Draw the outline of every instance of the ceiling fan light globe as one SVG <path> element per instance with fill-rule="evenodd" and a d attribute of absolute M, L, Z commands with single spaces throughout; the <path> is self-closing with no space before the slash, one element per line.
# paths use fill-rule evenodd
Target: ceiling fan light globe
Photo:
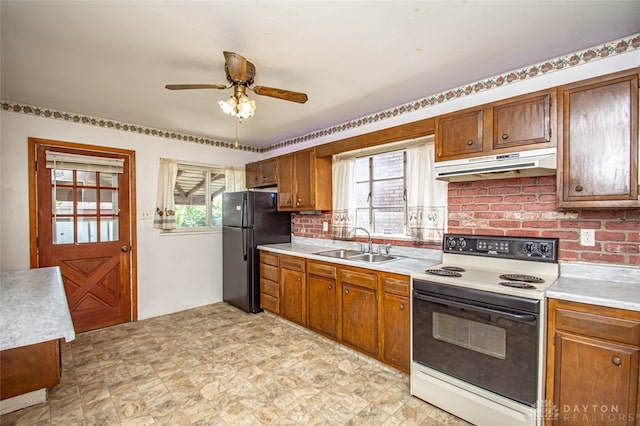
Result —
<path fill-rule="evenodd" d="M 256 108 L 254 100 L 250 100 L 246 95 L 241 95 L 236 108 L 237 110 L 236 116 L 243 119 L 248 118 L 253 116 Z"/>
<path fill-rule="evenodd" d="M 222 100 L 218 102 L 219 105 L 223 112 L 232 116 L 236 114 L 237 104 L 236 99 L 232 96 L 226 100 Z"/>

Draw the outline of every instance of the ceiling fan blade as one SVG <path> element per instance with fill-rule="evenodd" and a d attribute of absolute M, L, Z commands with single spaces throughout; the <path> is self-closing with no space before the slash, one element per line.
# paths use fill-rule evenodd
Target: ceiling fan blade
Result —
<path fill-rule="evenodd" d="M 178 90 L 199 89 L 226 89 L 230 87 L 225 85 L 219 84 L 167 84 L 164 88 L 171 90 Z"/>
<path fill-rule="evenodd" d="M 306 94 L 304 93 L 280 89 L 262 86 L 256 86 L 252 88 L 255 94 L 272 97 L 292 102 L 303 103 L 307 102 L 308 98 Z"/>
<path fill-rule="evenodd" d="M 227 80 L 233 83 L 248 85 L 252 84 L 255 74 L 255 65 L 241 55 L 233 52 L 225 51 L 223 53 L 225 57 L 225 69 L 227 76 Z"/>

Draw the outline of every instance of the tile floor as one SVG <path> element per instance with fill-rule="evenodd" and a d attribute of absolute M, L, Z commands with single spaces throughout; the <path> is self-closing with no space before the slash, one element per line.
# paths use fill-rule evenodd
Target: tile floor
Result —
<path fill-rule="evenodd" d="M 178 313 L 81 334 L 71 343 L 63 343 L 62 356 L 63 364 L 61 384 L 50 390 L 48 402 L 0 417 L 0 425 L 302 425 L 467 425 L 467 423 L 409 395 L 409 379 L 407 375 L 271 314 L 247 314 L 223 302 Z"/>

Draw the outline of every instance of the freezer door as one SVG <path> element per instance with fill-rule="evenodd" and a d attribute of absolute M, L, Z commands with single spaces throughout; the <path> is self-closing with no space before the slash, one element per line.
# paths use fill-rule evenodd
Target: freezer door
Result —
<path fill-rule="evenodd" d="M 222 196 L 222 200 L 223 226 L 248 227 L 254 226 L 251 211 L 251 203 L 249 199 L 249 192 L 243 191 L 245 192 L 225 192 Z"/>
<path fill-rule="evenodd" d="M 247 312 L 256 312 L 255 301 L 254 281 L 253 272 L 254 255 L 252 247 L 253 243 L 251 230 L 246 228 L 232 227 L 225 226 L 223 229 L 223 300 L 228 303 L 241 309 Z"/>

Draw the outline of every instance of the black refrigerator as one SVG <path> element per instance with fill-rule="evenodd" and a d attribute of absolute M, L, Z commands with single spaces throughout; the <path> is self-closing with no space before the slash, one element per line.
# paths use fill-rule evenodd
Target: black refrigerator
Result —
<path fill-rule="evenodd" d="M 222 201 L 223 223 L 223 300 L 228 303 L 250 313 L 256 313 L 261 311 L 260 306 L 260 263 L 258 245 L 291 242 L 291 213 L 277 211 L 277 194 L 272 192 L 245 191 L 223 193 Z"/>

